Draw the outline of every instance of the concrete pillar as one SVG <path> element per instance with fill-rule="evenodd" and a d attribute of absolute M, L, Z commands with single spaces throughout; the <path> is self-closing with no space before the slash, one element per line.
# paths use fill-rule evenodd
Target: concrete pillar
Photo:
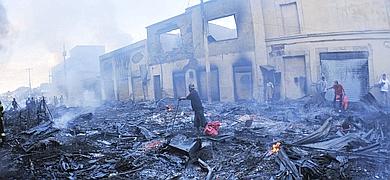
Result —
<path fill-rule="evenodd" d="M 265 38 L 266 40 L 265 33 L 264 22 L 262 5 L 261 0 L 247 0 L 250 2 L 253 25 L 253 26 L 255 49 L 254 53 L 255 57 L 255 62 L 253 65 L 254 82 L 253 86 L 254 98 L 259 101 L 263 101 L 264 99 L 264 90 L 262 74 L 261 75 L 260 66 L 263 65 L 267 65 L 267 54 L 266 45 Z"/>
<path fill-rule="evenodd" d="M 119 91 L 118 86 L 118 76 L 117 72 L 118 70 L 116 68 L 116 63 L 117 65 L 116 59 L 113 59 L 112 62 L 113 74 L 114 94 L 115 100 L 119 100 L 118 94 L 119 96 L 118 89 Z"/>

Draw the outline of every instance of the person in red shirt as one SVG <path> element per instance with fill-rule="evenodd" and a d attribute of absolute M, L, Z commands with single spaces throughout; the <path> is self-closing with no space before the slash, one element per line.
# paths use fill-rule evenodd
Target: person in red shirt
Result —
<path fill-rule="evenodd" d="M 341 110 L 343 97 L 345 94 L 345 92 L 343 86 L 336 80 L 335 82 L 334 80 L 334 85 L 332 87 L 328 88 L 328 90 L 330 89 L 334 89 L 335 93 L 334 100 L 334 107 L 339 110 L 340 113 Z"/>

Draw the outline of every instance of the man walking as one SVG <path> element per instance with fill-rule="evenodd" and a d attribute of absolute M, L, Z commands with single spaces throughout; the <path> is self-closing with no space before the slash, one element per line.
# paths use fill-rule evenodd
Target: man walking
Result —
<path fill-rule="evenodd" d="M 334 80 L 334 85 L 332 87 L 328 88 L 328 90 L 330 89 L 334 89 L 335 93 L 334 100 L 334 108 L 335 108 L 339 111 L 337 112 L 341 112 L 342 103 L 343 99 L 343 97 L 345 94 L 345 92 L 343 86 L 336 80 L 335 82 Z"/>
<path fill-rule="evenodd" d="M 11 104 L 14 111 L 16 111 L 19 107 L 19 106 L 15 98 L 13 98 L 13 100 Z"/>
<path fill-rule="evenodd" d="M 388 94 L 390 82 L 389 81 L 386 74 L 383 74 L 381 79 L 379 80 L 378 84 L 380 88 L 381 96 L 382 94 L 383 103 L 384 107 L 388 107 Z"/>
<path fill-rule="evenodd" d="M 195 88 L 194 84 L 190 84 L 189 87 L 189 92 L 190 92 L 187 97 L 182 97 L 178 99 L 181 100 L 190 100 L 192 108 L 195 114 L 194 117 L 194 125 L 196 129 L 198 134 L 199 134 L 202 127 L 203 129 L 206 125 L 206 120 L 204 116 L 204 109 L 200 98 L 198 93 L 195 89 Z"/>

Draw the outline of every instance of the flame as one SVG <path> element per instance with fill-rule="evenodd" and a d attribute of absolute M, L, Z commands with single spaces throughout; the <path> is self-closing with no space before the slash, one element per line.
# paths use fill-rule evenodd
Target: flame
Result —
<path fill-rule="evenodd" d="M 278 143 L 272 145 L 272 148 L 270 152 L 271 154 L 275 154 L 279 152 L 281 147 L 281 143 L 280 142 L 276 142 Z"/>
<path fill-rule="evenodd" d="M 168 112 L 172 112 L 174 109 L 172 105 L 166 105 L 166 109 Z"/>

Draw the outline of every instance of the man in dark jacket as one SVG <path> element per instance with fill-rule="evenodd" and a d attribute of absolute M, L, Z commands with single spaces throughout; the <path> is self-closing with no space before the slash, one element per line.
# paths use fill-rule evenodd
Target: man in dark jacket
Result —
<path fill-rule="evenodd" d="M 189 92 L 190 92 L 187 97 L 182 97 L 178 99 L 181 100 L 190 100 L 192 108 L 195 114 L 194 117 L 194 125 L 197 131 L 200 132 L 200 128 L 204 128 L 206 125 L 206 119 L 204 115 L 204 109 L 200 98 L 198 93 L 195 89 L 195 88 L 194 84 L 190 84 L 189 87 Z"/>
<path fill-rule="evenodd" d="M 11 104 L 12 104 L 12 107 L 14 111 L 18 109 L 19 107 L 19 106 L 15 98 L 13 98 L 13 100 Z"/>

